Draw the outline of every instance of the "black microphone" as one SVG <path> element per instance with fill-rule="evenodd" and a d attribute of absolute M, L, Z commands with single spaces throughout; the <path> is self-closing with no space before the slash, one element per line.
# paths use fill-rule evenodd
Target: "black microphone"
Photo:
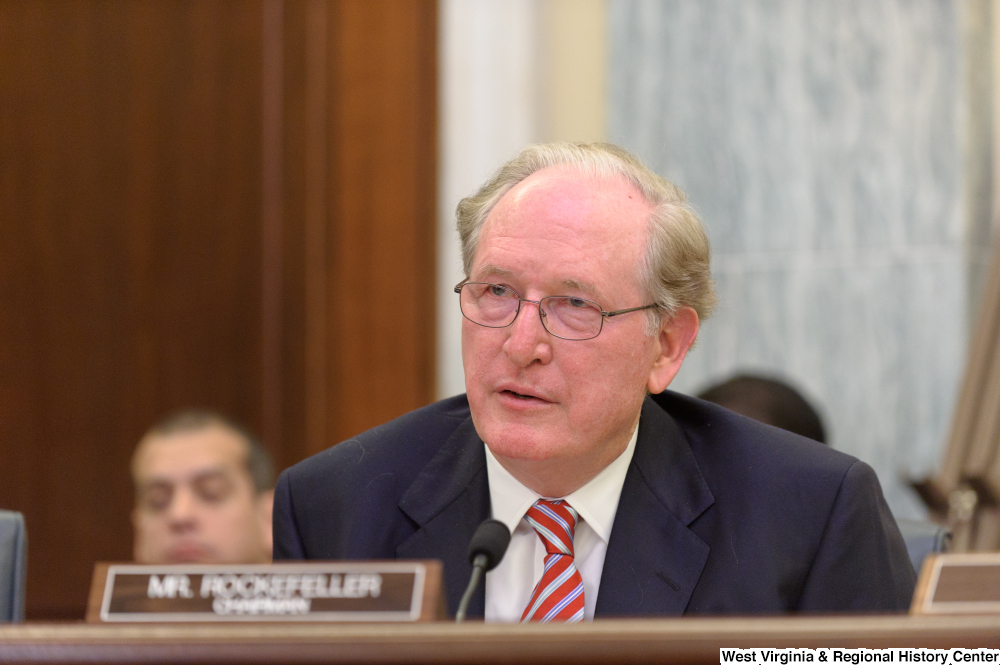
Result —
<path fill-rule="evenodd" d="M 505 524 L 495 519 L 488 519 L 478 526 L 470 542 L 469 551 L 469 559 L 473 566 L 473 571 L 468 585 L 459 604 L 456 616 L 456 623 L 464 620 L 472 596 L 484 573 L 496 567 L 500 562 L 510 541 L 511 534 Z"/>

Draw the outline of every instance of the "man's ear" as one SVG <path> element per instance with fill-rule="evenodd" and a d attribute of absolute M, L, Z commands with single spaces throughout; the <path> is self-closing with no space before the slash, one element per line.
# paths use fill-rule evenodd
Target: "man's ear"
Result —
<path fill-rule="evenodd" d="M 680 308 L 662 324 L 657 340 L 658 355 L 654 360 L 647 385 L 650 393 L 657 394 L 665 390 L 677 374 L 690 348 L 697 336 L 699 328 L 699 317 L 693 308 L 685 306 Z"/>

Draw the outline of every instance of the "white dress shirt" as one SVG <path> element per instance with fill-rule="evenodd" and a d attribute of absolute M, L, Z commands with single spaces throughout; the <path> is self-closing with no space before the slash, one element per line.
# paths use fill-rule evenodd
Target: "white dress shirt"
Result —
<path fill-rule="evenodd" d="M 509 547 L 499 566 L 486 575 L 485 598 L 485 621 L 518 622 L 543 571 L 546 550 L 540 538 L 524 518 L 527 511 L 539 498 L 562 498 L 579 513 L 580 519 L 574 531 L 574 560 L 583 580 L 586 620 L 593 619 L 606 552 L 621 492 L 637 439 L 637 426 L 624 452 L 584 486 L 564 497 L 542 497 L 522 484 L 502 467 L 486 446 L 486 453 L 492 517 L 507 525 L 512 534 Z"/>

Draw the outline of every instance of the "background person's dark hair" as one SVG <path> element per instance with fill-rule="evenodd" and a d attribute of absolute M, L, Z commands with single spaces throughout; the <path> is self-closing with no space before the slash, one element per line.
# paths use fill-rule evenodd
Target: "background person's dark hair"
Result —
<path fill-rule="evenodd" d="M 232 432 L 247 443 L 247 467 L 257 494 L 275 488 L 275 474 L 274 465 L 270 454 L 257 437 L 245 426 L 217 412 L 203 409 L 186 409 L 170 414 L 155 424 L 143 435 L 143 440 L 151 436 L 164 436 L 197 431 L 213 426 L 219 426 Z"/>
<path fill-rule="evenodd" d="M 698 397 L 764 423 L 778 427 L 820 442 L 825 444 L 826 436 L 822 420 L 817 412 L 799 392 L 781 380 L 755 375 L 741 374 L 703 391 Z"/>

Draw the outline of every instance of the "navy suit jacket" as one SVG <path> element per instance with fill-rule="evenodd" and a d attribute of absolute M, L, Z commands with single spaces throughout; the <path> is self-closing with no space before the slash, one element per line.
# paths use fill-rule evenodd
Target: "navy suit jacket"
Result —
<path fill-rule="evenodd" d="M 893 611 L 908 609 L 915 581 L 914 569 L 871 467 L 823 445 L 743 417 L 703 401 L 668 392 L 644 400 L 635 450 L 626 477 L 609 542 L 596 605 L 596 617 L 796 612 Z M 473 425 L 465 395 L 428 406 L 364 433 L 295 465 L 280 475 L 274 496 L 274 560 L 441 559 L 449 609 L 454 613 L 471 571 L 466 548 L 477 525 L 491 515 L 484 446 Z M 469 616 L 483 616 L 484 594 L 482 584 L 470 607 Z"/>

